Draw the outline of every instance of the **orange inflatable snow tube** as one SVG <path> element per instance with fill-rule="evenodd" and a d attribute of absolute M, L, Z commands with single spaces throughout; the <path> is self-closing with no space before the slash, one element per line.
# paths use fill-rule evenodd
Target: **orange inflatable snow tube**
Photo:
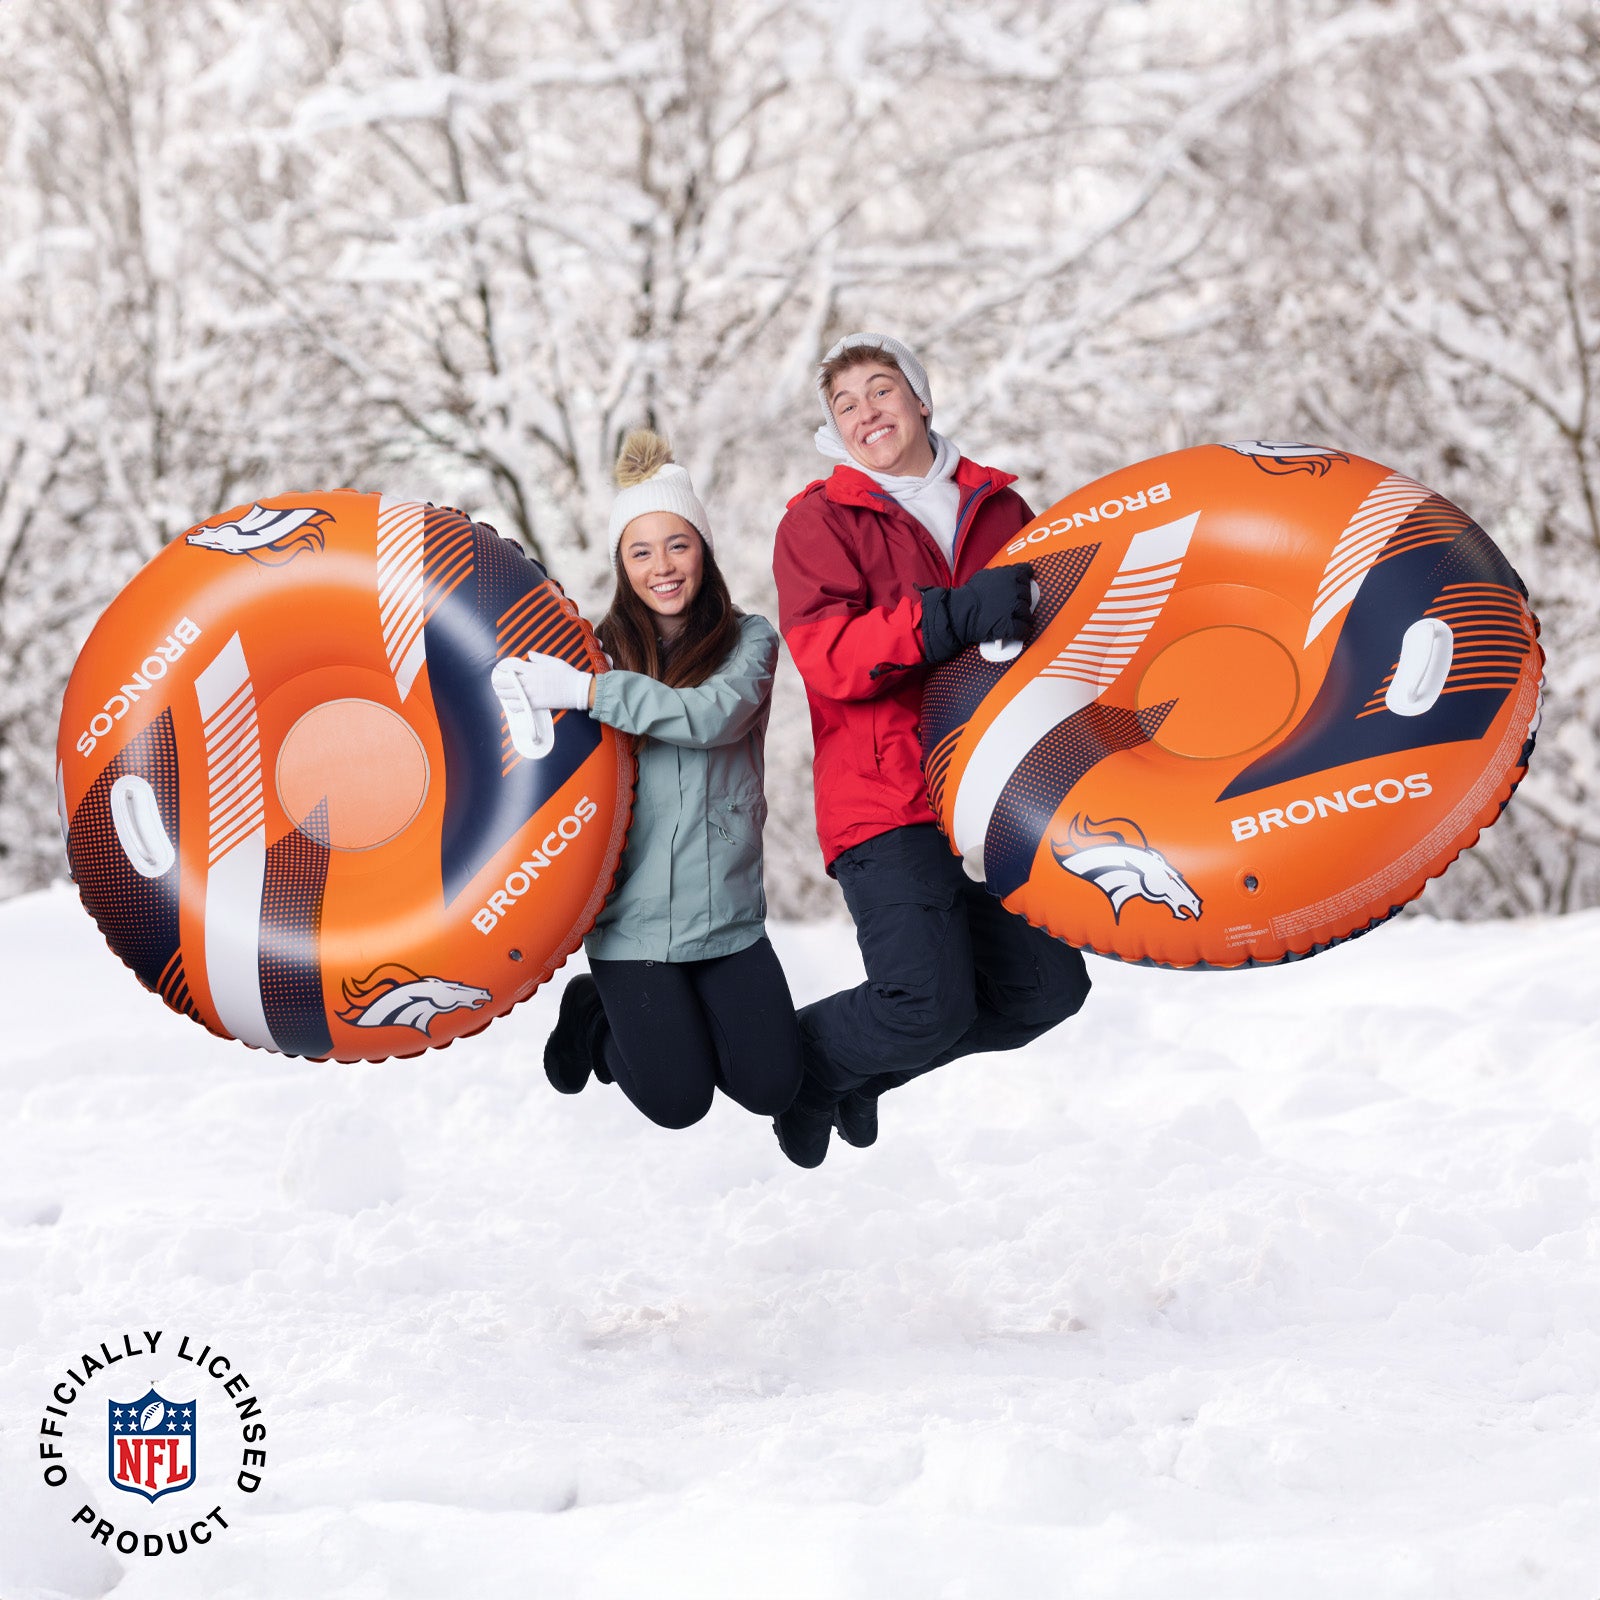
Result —
<path fill-rule="evenodd" d="M 1380 923 L 1412 899 L 1496 818 L 1526 769 L 1539 717 L 1543 655 L 1523 584 L 1487 535 L 1455 506 L 1399 472 L 1324 446 L 1255 441 L 1191 448 L 1121 470 L 1071 495 L 1027 526 L 990 564 L 1032 562 L 1038 599 L 1024 645 L 974 647 L 930 674 L 923 705 L 924 768 L 937 817 L 968 872 L 1023 917 L 1070 943 L 1125 960 L 1179 967 L 1239 967 L 1304 957 Z"/>
<path fill-rule="evenodd" d="M 609 892 L 626 836 L 635 774 L 631 742 L 581 713 L 515 717 L 490 679 L 498 659 L 539 649 L 593 672 L 606 670 L 596 639 L 554 582 L 515 545 L 455 510 L 343 490 L 279 496 L 221 513 L 176 540 L 140 571 L 97 623 L 68 682 L 58 743 L 57 795 L 69 862 L 84 903 L 115 952 L 173 1009 L 246 1044 L 302 1056 L 351 1060 L 412 1055 L 478 1030 L 532 993 L 582 940 Z"/>

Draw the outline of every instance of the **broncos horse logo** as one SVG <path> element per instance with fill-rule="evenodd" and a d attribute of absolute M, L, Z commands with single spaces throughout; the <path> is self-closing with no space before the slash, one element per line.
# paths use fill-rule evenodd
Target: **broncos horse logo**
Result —
<path fill-rule="evenodd" d="M 412 1028 L 431 1038 L 431 1023 L 440 1015 L 465 1008 L 475 1010 L 491 999 L 490 991 L 438 977 L 422 976 L 402 965 L 391 963 L 378 967 L 363 980 L 345 980 L 342 985 L 346 1006 L 337 1013 L 341 1020 L 355 1027 L 403 1026 Z"/>
<path fill-rule="evenodd" d="M 332 519 L 332 513 L 316 508 L 271 509 L 256 503 L 242 517 L 213 526 L 202 526 L 187 534 L 187 542 L 197 547 L 234 555 L 244 555 L 257 562 L 270 565 L 282 565 L 307 550 L 322 550 L 325 540 L 324 525 Z"/>
<path fill-rule="evenodd" d="M 1111 818 L 1098 823 L 1079 814 L 1071 820 L 1066 843 L 1050 840 L 1052 855 L 1061 867 L 1093 884 L 1111 900 L 1115 920 L 1120 923 L 1120 912 L 1128 900 L 1136 896 L 1169 907 L 1177 920 L 1200 918 L 1203 903 L 1175 868 L 1158 852 L 1151 849 L 1142 828 L 1127 818 Z"/>
<path fill-rule="evenodd" d="M 1316 476 L 1324 476 L 1335 462 L 1346 463 L 1350 457 L 1346 453 L 1321 446 L 1280 441 L 1255 440 L 1226 443 L 1224 447 L 1252 459 L 1262 471 L 1276 475 L 1304 472 Z"/>

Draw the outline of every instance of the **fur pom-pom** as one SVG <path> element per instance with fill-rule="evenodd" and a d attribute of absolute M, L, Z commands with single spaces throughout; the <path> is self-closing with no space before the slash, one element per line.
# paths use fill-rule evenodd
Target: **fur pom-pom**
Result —
<path fill-rule="evenodd" d="M 670 443 L 648 428 L 629 431 L 623 442 L 615 467 L 615 479 L 619 488 L 626 489 L 650 479 L 665 465 L 673 461 Z"/>

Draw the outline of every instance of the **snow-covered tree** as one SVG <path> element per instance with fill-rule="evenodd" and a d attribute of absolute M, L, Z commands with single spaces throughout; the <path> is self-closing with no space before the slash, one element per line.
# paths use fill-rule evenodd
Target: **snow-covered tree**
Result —
<path fill-rule="evenodd" d="M 1438 911 L 1507 914 L 1570 909 L 1600 900 L 1600 651 L 1593 620 L 1600 570 L 1600 222 L 1593 196 L 1600 165 L 1600 18 L 1579 3 L 1534 7 L 1474 0 L 1412 9 L 1303 3 L 1265 8 L 1274 22 L 1247 45 L 1261 59 L 1287 62 L 1273 89 L 1204 143 L 1199 159 L 1229 179 L 1230 199 L 1213 272 L 1230 291 L 1230 315 L 1206 354 L 1217 417 L 1232 429 L 1335 441 L 1409 472 L 1466 508 L 1501 544 L 1528 585 L 1550 659 L 1543 724 L 1530 776 L 1502 820 L 1426 898 Z"/>
<path fill-rule="evenodd" d="M 1038 507 L 1123 463 L 1204 439 L 1299 434 L 1345 445 L 1421 477 L 1475 513 L 1529 580 L 1552 657 L 1546 728 L 1525 795 L 1431 898 L 1457 914 L 1567 908 L 1600 900 L 1600 658 L 1585 609 L 1597 587 L 1595 364 L 1596 21 L 1582 2 L 1242 0 L 1202 9 L 1159 0 L 393 0 L 32 0 L 0 12 L 0 890 L 37 884 L 61 869 L 51 809 L 54 717 L 66 671 L 93 618 L 142 560 L 193 521 L 260 493 L 344 482 L 463 505 L 526 543 L 592 615 L 610 587 L 602 538 L 614 451 L 625 429 L 648 421 L 670 433 L 713 511 L 720 558 L 742 603 L 771 613 L 770 536 L 787 498 L 826 468 L 812 449 L 814 359 L 843 330 L 877 325 L 906 337 L 931 369 L 938 424 L 972 454 L 1015 470 Z M 809 744 L 799 683 L 784 671 L 770 744 L 772 900 L 792 915 L 830 902 L 811 832 Z"/>

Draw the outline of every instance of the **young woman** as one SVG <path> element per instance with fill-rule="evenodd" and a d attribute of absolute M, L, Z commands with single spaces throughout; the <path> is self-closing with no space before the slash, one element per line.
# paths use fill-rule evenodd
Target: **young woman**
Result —
<path fill-rule="evenodd" d="M 771 1118 L 790 1104 L 802 1079 L 799 1037 L 785 975 L 765 934 L 762 849 L 764 744 L 779 639 L 768 621 L 736 610 L 713 555 L 710 522 L 685 470 L 673 462 L 665 440 L 640 429 L 622 445 L 609 533 L 617 586 L 597 635 L 617 669 L 593 676 L 542 654 L 510 665 L 531 707 L 581 710 L 637 738 L 638 780 L 630 833 L 613 892 L 585 944 L 592 974 L 569 981 L 545 1053 L 546 1076 L 561 1093 L 581 1092 L 591 1075 L 616 1083 L 644 1114 L 664 1127 L 685 1127 L 705 1116 L 717 1087 L 750 1111 Z"/>

